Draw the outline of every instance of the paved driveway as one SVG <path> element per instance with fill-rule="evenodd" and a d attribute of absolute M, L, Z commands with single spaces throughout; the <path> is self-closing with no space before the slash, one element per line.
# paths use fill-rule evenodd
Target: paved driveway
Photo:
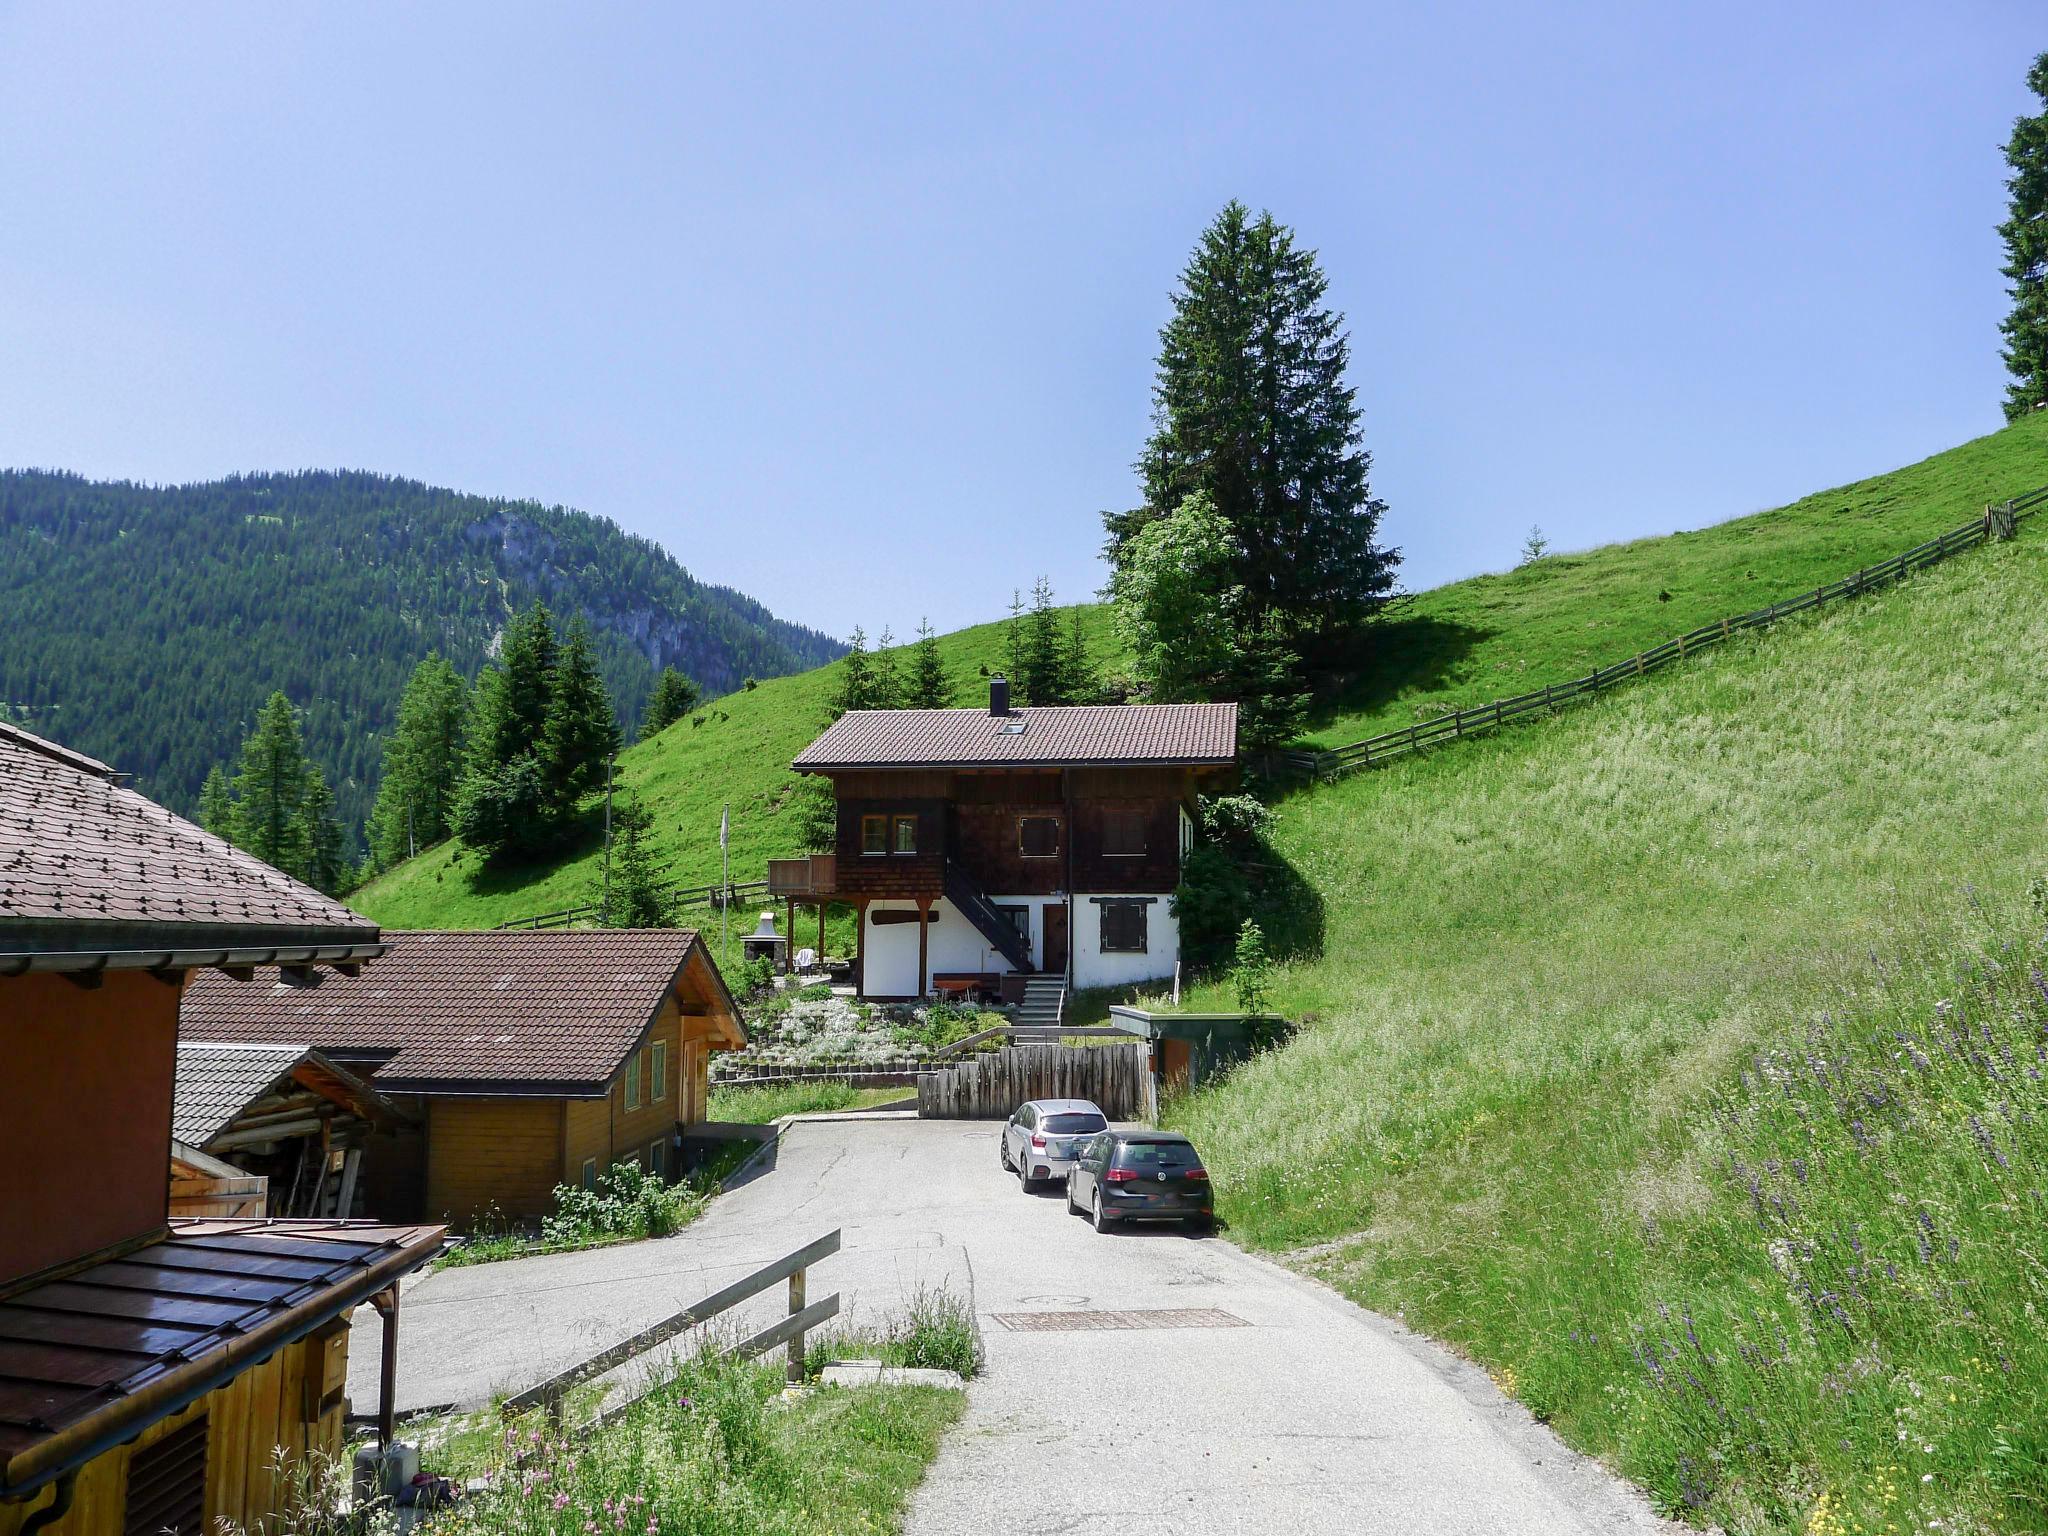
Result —
<path fill-rule="evenodd" d="M 798 1122 L 783 1137 L 774 1171 L 726 1195 L 686 1234 L 662 1242 L 443 1272 L 412 1287 L 404 1301 L 401 1406 L 484 1401 L 494 1390 L 517 1389 L 838 1225 L 846 1248 L 811 1274 L 810 1296 L 840 1290 L 854 1316 L 886 1317 L 922 1284 L 973 1295 L 990 1362 L 911 1510 L 912 1536 L 1018 1529 L 1078 1536 L 1148 1536 L 1152 1533 L 1577 1532 L 1664 1531 L 1637 1496 L 1559 1444 L 1473 1370 L 1392 1324 L 1226 1242 L 1152 1230 L 1098 1236 L 1055 1195 L 1026 1197 L 996 1163 L 996 1125 L 914 1121 Z M 1019 1332 L 1002 1320 L 1015 1313 L 1220 1310 L 1241 1326 Z M 374 1400 L 374 1328 L 357 1335 L 358 1402 Z"/>

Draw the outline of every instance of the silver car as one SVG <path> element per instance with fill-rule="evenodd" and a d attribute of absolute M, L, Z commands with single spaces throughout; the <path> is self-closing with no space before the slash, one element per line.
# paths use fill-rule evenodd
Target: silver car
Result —
<path fill-rule="evenodd" d="M 1063 1180 L 1083 1148 L 1093 1136 L 1108 1128 L 1107 1118 L 1095 1103 L 1082 1099 L 1051 1099 L 1026 1102 L 1013 1114 L 1002 1133 L 999 1156 L 1003 1167 L 1017 1173 L 1020 1183 L 1028 1192 L 1039 1181 Z"/>

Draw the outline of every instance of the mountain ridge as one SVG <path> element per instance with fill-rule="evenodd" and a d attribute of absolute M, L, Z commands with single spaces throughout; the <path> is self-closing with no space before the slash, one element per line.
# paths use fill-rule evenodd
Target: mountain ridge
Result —
<path fill-rule="evenodd" d="M 112 762 L 173 808 L 190 813 L 208 766 L 231 760 L 265 696 L 280 687 L 302 711 L 310 754 L 329 776 L 345 823 L 359 826 L 374 796 L 380 749 L 409 669 L 432 648 L 472 676 L 492 650 L 506 617 L 535 600 L 590 621 L 605 681 L 629 731 L 663 665 L 686 671 L 712 694 L 830 661 L 844 649 L 834 638 L 779 618 L 745 593 L 695 577 L 662 546 L 599 515 L 528 499 L 482 496 L 362 469 L 259 472 L 175 485 L 92 479 L 63 470 L 0 469 L 0 624 L 11 640 L 0 652 L 0 713 Z"/>

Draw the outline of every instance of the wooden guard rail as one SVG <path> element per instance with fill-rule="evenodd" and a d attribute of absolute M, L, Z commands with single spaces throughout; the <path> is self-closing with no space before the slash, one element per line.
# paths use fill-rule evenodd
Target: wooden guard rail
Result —
<path fill-rule="evenodd" d="M 788 1316 L 733 1346 L 727 1353 L 736 1358 L 752 1358 L 781 1344 L 787 1347 L 786 1381 L 799 1386 L 804 1380 L 805 1334 L 838 1314 L 841 1300 L 836 1292 L 816 1302 L 806 1302 L 807 1268 L 841 1249 L 841 1229 L 835 1229 L 814 1242 L 764 1266 L 707 1297 L 504 1401 L 501 1411 L 506 1418 L 540 1407 L 557 1427 L 561 1424 L 563 1398 L 575 1387 L 606 1374 L 638 1356 L 719 1315 L 781 1281 L 788 1280 Z M 610 1407 L 582 1428 L 585 1433 L 610 1424 L 642 1398 L 643 1392 Z"/>
<path fill-rule="evenodd" d="M 1441 742 L 1491 730 L 1508 722 L 1632 680 L 1746 630 L 1761 628 L 1832 600 L 1857 596 L 1988 540 L 2014 537 L 2018 520 L 2048 504 L 2048 486 L 1988 508 L 1980 518 L 1833 583 L 1746 614 L 1722 618 L 1611 665 L 1556 685 L 1443 715 L 1341 747 L 1318 751 L 1282 751 L 1268 761 L 1288 771 L 1319 779 L 1373 766 Z"/>

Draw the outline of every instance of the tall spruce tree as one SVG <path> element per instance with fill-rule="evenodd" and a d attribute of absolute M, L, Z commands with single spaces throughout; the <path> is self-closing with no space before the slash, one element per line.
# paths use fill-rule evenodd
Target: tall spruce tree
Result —
<path fill-rule="evenodd" d="M 651 844 L 653 817 L 634 794 L 626 792 L 614 797 L 608 871 L 602 874 L 598 897 L 600 925 L 609 928 L 657 928 L 670 923 L 669 902 Z"/>
<path fill-rule="evenodd" d="M 873 664 L 867 648 L 865 631 L 857 625 L 850 636 L 848 651 L 841 660 L 839 685 L 829 705 L 834 719 L 848 712 L 876 708 Z"/>
<path fill-rule="evenodd" d="M 551 614 L 538 602 L 533 608 L 507 622 L 497 661 L 482 671 L 473 694 L 466 737 L 465 768 L 451 817 L 456 835 L 489 858 L 537 854 L 556 841 L 561 823 L 558 784 L 542 759 L 545 733 L 553 697 L 557 649 Z"/>
<path fill-rule="evenodd" d="M 907 701 L 910 707 L 929 709 L 948 708 L 951 702 L 951 687 L 946 675 L 942 656 L 936 635 L 926 618 L 920 622 L 910 670 Z"/>
<path fill-rule="evenodd" d="M 1100 687 L 1088 648 L 1081 606 L 1076 604 L 1069 612 L 1069 625 L 1062 656 L 1066 702 L 1072 704 L 1087 703 L 1099 697 Z"/>
<path fill-rule="evenodd" d="M 1021 672 L 1015 681 L 1026 701 L 1035 706 L 1070 704 L 1066 660 L 1066 644 L 1048 577 L 1040 575 L 1033 584 L 1028 618 L 1025 622 Z"/>
<path fill-rule="evenodd" d="M 447 837 L 452 830 L 453 804 L 462 769 L 464 729 L 470 693 L 459 671 L 437 652 L 430 652 L 412 671 L 401 699 L 397 722 L 384 747 L 379 787 L 368 830 L 372 867 L 385 868 Z"/>
<path fill-rule="evenodd" d="M 1014 689 L 1022 691 L 1025 668 L 1026 641 L 1024 623 L 1025 604 L 1021 591 L 1013 588 L 1005 639 L 1006 657 L 1005 666 L 1008 678 Z M 1027 702 L 1027 697 L 1019 697 L 1016 702 Z"/>
<path fill-rule="evenodd" d="M 2001 327 L 2006 343 L 2002 356 L 2013 381 L 2007 388 L 2004 409 L 2007 420 L 2016 420 L 2048 399 L 2048 52 L 2037 57 L 2026 80 L 2044 110 L 2016 119 L 2007 147 L 2009 215 L 1999 228 L 2007 256 L 2002 271 L 2011 284 L 2012 307 Z"/>
<path fill-rule="evenodd" d="M 1145 497 L 1140 508 L 1105 516 L 1111 568 L 1120 566 L 1127 543 L 1151 522 L 1172 516 L 1188 496 L 1202 492 L 1229 524 L 1242 550 L 1233 573 L 1253 621 L 1274 620 L 1292 646 L 1314 641 L 1319 656 L 1353 641 L 1391 587 L 1398 555 L 1375 542 L 1384 504 L 1372 496 L 1355 392 L 1344 380 L 1349 358 L 1342 317 L 1324 305 L 1327 283 L 1313 252 L 1297 246 L 1293 230 L 1232 200 L 1202 235 L 1173 295 L 1173 315 L 1162 330 L 1154 392 L 1155 428 L 1138 465 Z"/>
<path fill-rule="evenodd" d="M 672 667 L 665 667 L 659 675 L 639 727 L 639 738 L 645 741 L 689 714 L 696 706 L 702 693 L 695 682 Z"/>
<path fill-rule="evenodd" d="M 274 691 L 259 714 L 254 730 L 243 746 L 235 786 L 238 803 L 239 846 L 276 868 L 299 879 L 305 879 L 313 847 L 305 815 L 309 773 L 297 714 L 284 694 Z"/>
<path fill-rule="evenodd" d="M 306 861 L 302 878 L 310 885 L 328 895 L 339 895 L 344 888 L 350 871 L 343 831 L 335 812 L 335 799 L 324 775 L 316 764 L 308 763 L 302 797 L 302 818 L 305 829 Z"/>
<path fill-rule="evenodd" d="M 885 625 L 878 638 L 872 664 L 874 708 L 890 709 L 902 707 L 903 683 L 899 659 L 895 652 L 895 642 L 891 630 Z"/>
<path fill-rule="evenodd" d="M 200 801 L 200 824 L 206 831 L 231 843 L 237 840 L 236 810 L 227 778 L 219 764 L 210 768 L 202 786 Z"/>
<path fill-rule="evenodd" d="M 608 763 L 619 747 L 620 737 L 606 688 L 597 670 L 586 623 L 580 615 L 573 619 L 558 651 L 539 756 L 560 818 L 572 814 L 581 798 L 604 784 Z"/>

